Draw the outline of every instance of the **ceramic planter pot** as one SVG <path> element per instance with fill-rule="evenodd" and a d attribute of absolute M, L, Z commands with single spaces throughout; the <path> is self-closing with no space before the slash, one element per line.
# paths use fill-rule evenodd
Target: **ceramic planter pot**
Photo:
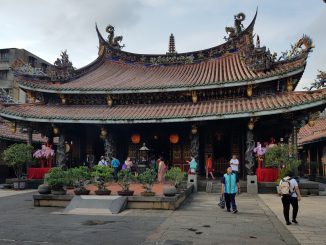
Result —
<path fill-rule="evenodd" d="M 38 190 L 39 194 L 49 194 L 51 193 L 51 189 L 50 189 L 49 185 L 45 184 L 42 184 L 38 186 Z"/>
<path fill-rule="evenodd" d="M 110 195 L 111 194 L 111 190 L 103 189 L 105 190 L 96 190 L 94 191 L 96 195 Z"/>
<path fill-rule="evenodd" d="M 124 196 L 133 196 L 134 192 L 135 191 L 129 190 L 127 191 L 120 191 L 116 192 L 119 194 L 117 195 Z"/>
<path fill-rule="evenodd" d="M 79 190 L 81 189 L 75 189 L 74 191 L 75 195 L 89 195 L 90 191 L 91 190 L 83 189 Z"/>
<path fill-rule="evenodd" d="M 166 196 L 175 196 L 177 191 L 175 187 L 173 186 L 167 186 L 163 188 L 163 194 Z"/>
<path fill-rule="evenodd" d="M 155 192 L 150 191 L 147 191 L 139 193 L 142 195 L 140 196 L 155 196 Z"/>
<path fill-rule="evenodd" d="M 51 194 L 56 195 L 65 195 L 66 194 L 66 190 L 62 188 L 61 189 L 59 188 L 52 189 L 54 188 L 51 189 Z"/>

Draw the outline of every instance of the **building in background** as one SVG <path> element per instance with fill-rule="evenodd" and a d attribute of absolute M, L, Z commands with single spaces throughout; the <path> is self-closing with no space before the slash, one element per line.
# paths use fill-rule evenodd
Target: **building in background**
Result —
<path fill-rule="evenodd" d="M 324 111 L 321 115 L 319 119 L 317 119 L 310 127 L 308 124 L 301 128 L 298 135 L 298 140 L 300 156 L 303 162 L 302 174 L 311 175 L 314 179 L 314 175 L 323 178 L 326 183 L 326 112 Z"/>
<path fill-rule="evenodd" d="M 0 88 L 1 92 L 5 92 L 12 97 L 14 101 L 23 103 L 26 102 L 26 94 L 19 87 L 11 68 L 12 64 L 18 60 L 20 60 L 34 68 L 40 68 L 44 73 L 51 64 L 35 55 L 24 49 L 10 48 L 5 49 L 0 49 Z"/>

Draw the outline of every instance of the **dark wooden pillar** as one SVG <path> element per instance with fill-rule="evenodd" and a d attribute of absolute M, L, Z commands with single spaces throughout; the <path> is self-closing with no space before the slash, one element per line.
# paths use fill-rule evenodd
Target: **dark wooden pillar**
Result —
<path fill-rule="evenodd" d="M 27 139 L 27 143 L 28 145 L 32 145 L 32 139 L 33 141 L 32 136 L 32 134 L 33 130 L 31 126 L 28 126 L 27 128 L 27 132 L 28 136 Z"/>

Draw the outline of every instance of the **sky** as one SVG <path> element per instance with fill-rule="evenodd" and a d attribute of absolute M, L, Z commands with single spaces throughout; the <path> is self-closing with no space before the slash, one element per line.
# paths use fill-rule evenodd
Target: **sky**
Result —
<path fill-rule="evenodd" d="M 282 51 L 288 50 L 304 34 L 310 35 L 316 47 L 309 56 L 307 66 L 302 78 L 297 88 L 299 90 L 313 82 L 319 70 L 326 71 L 326 3 L 322 0 L 187 0 L 0 0 L 1 13 L 0 18 L 0 48 L 23 48 L 52 63 L 59 57 L 61 51 L 66 50 L 74 66 L 80 68 L 90 63 L 97 58 L 98 46 L 98 40 L 95 28 L 95 22 L 104 38 L 108 37 L 105 31 L 106 26 L 110 24 L 115 27 L 115 35 L 123 35 L 123 44 L 127 45 L 123 50 L 135 53 L 155 54 L 167 53 L 170 33 L 174 33 L 177 52 L 181 53 L 209 48 L 224 42 L 225 26 L 233 26 L 233 15 L 243 11 L 247 16 L 243 23 L 245 27 L 250 23 L 258 6 L 258 14 L 254 32 L 260 36 L 261 46 L 265 46 L 280 55 Z"/>

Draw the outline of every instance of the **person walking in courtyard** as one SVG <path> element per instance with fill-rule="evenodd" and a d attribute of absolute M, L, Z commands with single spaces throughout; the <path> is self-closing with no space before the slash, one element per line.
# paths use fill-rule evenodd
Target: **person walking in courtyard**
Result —
<path fill-rule="evenodd" d="M 162 157 L 159 158 L 158 171 L 158 181 L 159 183 L 163 183 L 164 181 L 164 177 L 166 170 L 166 166 Z"/>
<path fill-rule="evenodd" d="M 240 193 L 240 187 L 239 180 L 238 176 L 234 173 L 233 172 L 231 167 L 227 167 L 227 173 L 225 173 L 221 180 L 222 186 L 221 191 L 222 195 L 224 194 L 225 201 L 228 213 L 229 212 L 231 212 L 231 204 L 232 206 L 232 213 L 237 213 L 238 211 L 236 204 L 235 197 L 237 192 Z"/>
<path fill-rule="evenodd" d="M 99 166 L 108 166 L 108 162 L 106 161 L 104 156 L 101 156 L 101 158 L 99 162 L 98 163 Z"/>
<path fill-rule="evenodd" d="M 113 176 L 115 181 L 117 182 L 118 178 L 118 171 L 120 163 L 118 159 L 114 157 L 113 157 L 111 163 L 111 165 L 114 169 Z"/>
<path fill-rule="evenodd" d="M 232 172 L 236 174 L 238 177 L 239 167 L 239 160 L 238 160 L 236 155 L 233 155 L 231 160 L 230 161 L 230 165 L 232 169 Z"/>
<path fill-rule="evenodd" d="M 298 203 L 301 199 L 301 194 L 298 185 L 297 181 L 293 178 L 293 174 L 292 171 L 288 171 L 285 177 L 281 180 L 279 185 L 280 189 L 280 193 L 282 196 L 283 212 L 285 220 L 287 225 L 291 225 L 292 224 L 290 221 L 289 217 L 290 205 L 292 205 L 292 222 L 297 224 L 298 223 L 296 219 L 299 207 Z"/>
<path fill-rule="evenodd" d="M 206 179 L 208 179 L 208 178 L 209 173 L 214 181 L 215 179 L 215 178 L 212 172 L 213 170 L 212 163 L 212 159 L 211 154 L 208 154 L 208 156 L 206 160 L 205 169 L 206 167 Z"/>

